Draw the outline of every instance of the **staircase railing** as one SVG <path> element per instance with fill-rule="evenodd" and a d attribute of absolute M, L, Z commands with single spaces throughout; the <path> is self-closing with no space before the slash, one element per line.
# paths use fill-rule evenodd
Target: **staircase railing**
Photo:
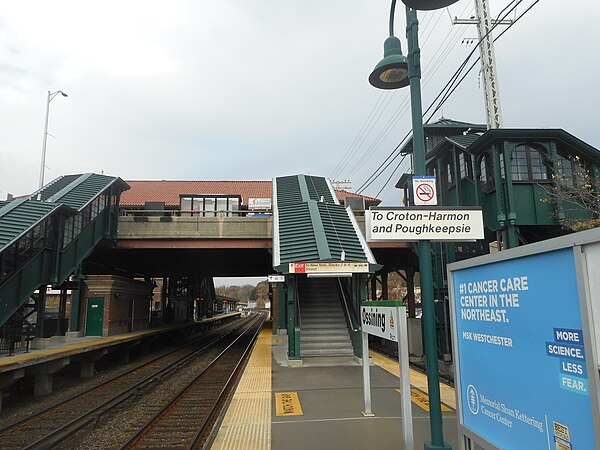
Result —
<path fill-rule="evenodd" d="M 293 284 L 294 312 L 294 323 L 293 330 L 289 330 L 288 333 L 293 333 L 293 336 L 288 337 L 289 340 L 288 355 L 297 359 L 301 358 L 300 340 L 301 336 L 301 320 L 300 305 L 298 283 L 297 278 Z M 290 340 L 289 338 L 293 338 Z"/>
<path fill-rule="evenodd" d="M 353 319 L 348 306 L 348 302 L 346 297 L 345 290 L 339 278 L 337 278 L 338 287 L 342 298 L 342 302 L 344 306 L 344 310 L 346 314 L 346 318 L 350 327 L 354 333 L 358 331 L 357 325 L 356 327 L 355 322 Z"/>

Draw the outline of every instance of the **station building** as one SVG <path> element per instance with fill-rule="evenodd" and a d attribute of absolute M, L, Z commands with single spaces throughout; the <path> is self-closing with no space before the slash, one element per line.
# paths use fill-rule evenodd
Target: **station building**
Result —
<path fill-rule="evenodd" d="M 487 129 L 485 125 L 463 122 L 443 118 L 434 123 L 424 125 L 427 175 L 436 176 L 437 199 L 440 206 L 480 206 L 483 212 L 485 240 L 467 243 L 432 243 L 434 274 L 434 293 L 436 302 L 440 357 L 449 359 L 451 350 L 449 322 L 447 279 L 446 264 L 497 251 L 512 248 L 571 233 L 586 227 L 596 226 L 600 209 L 587 201 L 597 196 L 600 185 L 600 151 L 562 129 Z M 403 191 L 408 204 L 412 195 L 411 174 L 404 174 L 395 186 Z M 404 153 L 412 154 L 413 146 L 411 140 L 400 150 Z"/>

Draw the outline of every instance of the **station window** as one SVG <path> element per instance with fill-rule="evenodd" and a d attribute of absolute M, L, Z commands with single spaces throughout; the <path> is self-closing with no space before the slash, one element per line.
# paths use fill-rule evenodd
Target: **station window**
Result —
<path fill-rule="evenodd" d="M 226 216 L 230 217 L 239 215 L 239 211 L 241 202 L 241 196 L 237 195 L 180 195 L 180 205 L 181 215 L 210 217 L 221 216 Z"/>
<path fill-rule="evenodd" d="M 215 215 L 215 206 L 216 202 L 215 198 L 204 198 L 204 216 L 207 217 L 214 217 Z"/>
<path fill-rule="evenodd" d="M 216 207 L 216 215 L 219 216 L 226 216 L 227 214 L 227 209 L 228 207 L 227 202 L 227 198 L 217 198 Z"/>
<path fill-rule="evenodd" d="M 3 250 L 0 254 L 0 282 L 12 275 L 16 269 L 16 243 Z"/>
<path fill-rule="evenodd" d="M 586 183 L 587 173 L 587 163 L 576 156 L 565 157 L 565 156 L 559 154 L 557 163 L 558 175 L 560 177 L 560 181 L 566 185 L 571 187 L 582 186 Z"/>
<path fill-rule="evenodd" d="M 461 179 L 472 179 L 472 171 L 471 158 L 469 154 L 465 152 L 461 151 L 458 155 L 459 164 L 459 168 Z"/>
<path fill-rule="evenodd" d="M 480 181 L 483 192 L 491 192 L 494 188 L 494 175 L 493 168 L 492 157 L 489 153 L 485 153 L 480 161 Z"/>
<path fill-rule="evenodd" d="M 180 208 L 181 214 L 182 216 L 187 215 L 191 215 L 192 207 L 192 199 L 190 198 L 181 198 L 180 201 Z"/>
<path fill-rule="evenodd" d="M 445 179 L 445 183 L 447 188 L 453 187 L 455 183 L 454 174 L 454 166 L 452 160 L 452 154 L 448 154 L 444 159 L 443 168 L 443 172 Z"/>
<path fill-rule="evenodd" d="M 513 181 L 544 181 L 550 179 L 550 168 L 546 152 L 541 148 L 528 144 L 524 144 L 516 147 L 512 153 L 511 164 L 511 172 Z"/>

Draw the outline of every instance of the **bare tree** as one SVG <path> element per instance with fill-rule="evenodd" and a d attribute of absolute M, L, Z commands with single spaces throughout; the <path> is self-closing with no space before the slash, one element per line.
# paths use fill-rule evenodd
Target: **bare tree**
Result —
<path fill-rule="evenodd" d="M 600 226 L 600 180 L 594 178 L 586 164 L 577 155 L 569 158 L 562 158 L 559 165 L 553 172 L 552 177 L 553 183 L 549 185 L 542 185 L 547 195 L 543 201 L 556 205 L 556 216 L 563 225 L 575 231 L 579 231 Z"/>

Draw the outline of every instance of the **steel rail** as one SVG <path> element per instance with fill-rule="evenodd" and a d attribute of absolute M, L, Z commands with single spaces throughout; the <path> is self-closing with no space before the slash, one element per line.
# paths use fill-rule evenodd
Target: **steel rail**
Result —
<path fill-rule="evenodd" d="M 135 377 L 136 371 L 143 374 L 143 370 L 153 370 L 152 365 L 161 364 L 160 369 L 154 371 L 140 381 L 131 380 L 134 384 L 115 394 L 110 394 L 109 398 L 96 407 L 60 426 L 51 432 L 22 448 L 49 448 L 67 438 L 98 417 L 159 380 L 173 371 L 179 368 L 197 355 L 216 343 L 235 330 L 240 324 L 229 324 L 220 330 L 211 330 L 206 334 L 171 351 L 164 355 L 159 356 L 144 364 L 93 387 L 70 398 L 49 407 L 27 418 L 10 425 L 0 430 L 0 437 L 3 441 L 11 435 L 32 426 L 38 420 L 37 426 L 43 425 L 43 421 L 46 416 L 51 416 L 54 421 L 59 417 L 57 413 L 71 404 L 75 405 L 83 400 L 85 396 L 96 395 L 103 395 L 102 390 L 110 387 L 116 383 L 127 384 L 127 377 Z M 178 351 L 185 354 L 169 363 L 168 358 L 175 356 Z M 191 346 L 195 347 L 191 351 L 185 350 Z"/>
<path fill-rule="evenodd" d="M 254 343 L 264 321 L 264 317 L 258 317 L 229 344 L 190 382 L 177 393 L 163 408 L 152 416 L 140 429 L 121 445 L 121 449 L 143 448 L 142 442 L 154 431 L 169 433 L 168 427 L 156 427 L 163 421 L 169 420 L 169 414 L 174 414 L 184 401 L 190 399 L 185 397 L 201 384 L 204 389 L 208 383 L 206 379 L 211 370 L 217 368 L 223 357 L 230 354 L 231 349 L 245 337 L 248 338 L 248 332 L 259 323 L 248 344 L 244 343 L 245 347 L 241 356 L 236 356 L 236 362 L 233 370 L 227 368 L 229 375 L 216 399 L 212 396 L 208 400 L 210 407 L 205 414 L 196 431 L 190 440 L 186 448 L 194 448 L 205 433 L 209 420 L 213 417 L 217 407 L 224 394 L 234 379 L 234 373 L 237 373 L 240 366 Z M 197 414 L 192 414 L 187 410 L 186 418 L 190 420 L 198 420 Z M 180 427 L 183 419 L 179 419 L 178 423 Z M 208 402 L 204 398 L 203 403 Z"/>

